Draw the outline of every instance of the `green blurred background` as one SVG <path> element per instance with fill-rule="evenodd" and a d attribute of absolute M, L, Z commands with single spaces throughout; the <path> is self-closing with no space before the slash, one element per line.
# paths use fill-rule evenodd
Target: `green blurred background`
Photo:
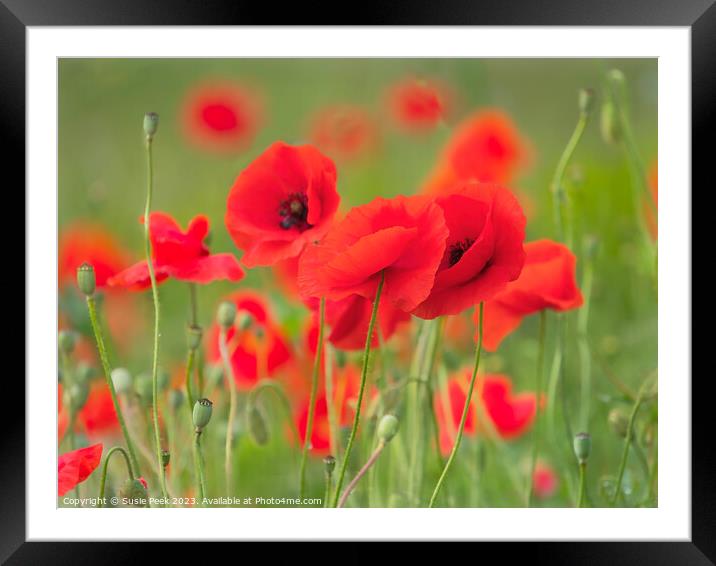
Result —
<path fill-rule="evenodd" d="M 308 116 L 326 105 L 340 103 L 363 105 L 383 124 L 379 150 L 370 158 L 338 164 L 338 187 L 345 207 L 366 203 L 374 197 L 417 192 L 459 118 L 481 107 L 499 107 L 508 112 L 536 152 L 532 167 L 515 183 L 535 204 L 535 214 L 527 224 L 527 240 L 555 237 L 549 185 L 555 166 L 578 118 L 577 93 L 582 86 L 595 88 L 598 108 L 605 87 L 604 74 L 613 67 L 624 71 L 627 81 L 633 127 L 641 157 L 648 167 L 657 157 L 657 60 L 626 60 L 569 59 L 60 59 L 59 64 L 59 230 L 76 219 L 92 219 L 105 225 L 139 260 L 143 255 L 143 230 L 139 220 L 145 200 L 145 157 L 142 138 L 142 117 L 147 110 L 159 113 L 161 122 L 154 146 L 156 183 L 153 209 L 170 213 L 184 226 L 197 213 L 207 214 L 213 227 L 212 252 L 236 252 L 223 223 L 227 193 L 238 173 L 273 141 L 306 142 Z M 642 263 L 628 167 L 622 149 L 602 141 L 596 111 L 568 171 L 575 210 L 574 226 L 578 249 L 584 236 L 593 235 L 599 243 L 589 322 L 589 341 L 601 362 L 592 364 L 593 391 L 590 430 L 594 439 L 594 455 L 590 464 L 590 498 L 599 505 L 599 482 L 616 472 L 622 444 L 608 429 L 605 416 L 614 405 L 628 408 L 605 375 L 611 372 L 634 390 L 657 365 L 657 323 L 656 292 Z M 179 119 L 185 92 L 202 80 L 219 78 L 244 82 L 258 88 L 264 100 L 266 121 L 249 150 L 229 156 L 199 151 L 186 142 Z M 395 81 L 413 75 L 439 79 L 450 85 L 462 100 L 461 111 L 450 123 L 423 135 L 409 135 L 382 121 L 385 90 Z M 517 391 L 533 389 L 538 317 L 529 317 L 519 331 L 505 341 L 498 354 L 486 356 L 486 366 L 511 375 Z M 162 359 L 180 363 L 184 356 L 183 326 L 188 312 L 186 286 L 170 281 L 161 287 L 163 310 Z M 274 440 L 261 458 L 243 457 L 255 470 L 244 472 L 247 493 L 277 495 L 276 480 L 292 476 L 295 470 L 276 467 L 290 458 L 281 439 Z M 274 309 L 290 335 L 297 340 L 306 311 L 273 292 Z M 234 286 L 221 281 L 200 289 L 200 314 L 206 327 L 219 298 Z M 568 397 L 578 403 L 578 363 L 572 331 L 567 356 Z M 120 362 L 132 368 L 149 367 L 149 335 L 137 337 L 131 359 Z M 483 503 L 495 506 L 519 504 L 514 498 L 501 496 L 499 468 L 490 477 L 496 489 Z M 503 448 L 521 466 L 528 451 L 528 436 Z M 255 269 L 240 285 L 266 286 L 267 270 Z M 625 481 L 639 487 L 638 463 L 630 462 Z M 557 467 L 563 452 L 547 445 L 545 458 Z M 314 466 L 311 477 L 314 492 L 321 493 L 321 466 Z M 563 481 L 559 494 L 546 504 L 566 505 L 568 492 Z M 549 374 L 553 336 L 549 333 L 545 376 Z M 456 361 L 446 354 L 447 365 L 469 362 L 471 353 Z M 252 455 L 256 449 L 242 445 L 242 451 Z M 148 318 L 150 294 L 145 294 Z"/>

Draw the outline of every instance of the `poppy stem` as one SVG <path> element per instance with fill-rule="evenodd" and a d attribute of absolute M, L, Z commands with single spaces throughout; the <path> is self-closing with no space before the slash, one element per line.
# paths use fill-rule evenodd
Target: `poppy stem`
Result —
<path fill-rule="evenodd" d="M 310 396 L 309 401 L 307 422 L 303 444 L 302 456 L 301 458 L 299 488 L 300 498 L 303 499 L 305 494 L 305 479 L 306 465 L 313 429 L 318 383 L 323 351 L 323 341 L 325 318 L 325 296 L 320 300 L 317 344 L 313 370 Z"/>
<path fill-rule="evenodd" d="M 325 490 L 324 494 L 323 507 L 325 508 L 329 507 L 330 503 L 331 494 L 332 488 L 332 474 L 329 470 L 325 470 Z"/>
<path fill-rule="evenodd" d="M 196 353 L 196 349 L 190 347 L 187 356 L 185 376 L 186 380 L 185 386 L 186 390 L 186 394 L 189 411 L 190 425 L 191 423 L 191 417 L 194 405 L 196 400 L 194 396 L 192 383 L 193 377 L 193 371 Z"/>
<path fill-rule="evenodd" d="M 472 398 L 473 390 L 476 382 L 480 361 L 482 349 L 484 310 L 484 302 L 479 303 L 478 328 L 479 334 L 475 357 L 474 367 L 463 410 L 460 423 L 452 450 L 435 487 L 428 505 L 430 508 L 434 507 L 436 499 L 445 480 L 445 478 L 455 458 L 461 442 Z"/>
<path fill-rule="evenodd" d="M 346 447 L 342 461 L 335 492 L 334 503 L 333 507 L 337 506 L 343 482 L 359 423 L 363 397 L 364 395 L 367 377 L 372 340 L 376 320 L 385 279 L 385 271 L 382 270 L 374 301 L 365 344 L 361 373 L 361 379 L 352 428 Z"/>
<path fill-rule="evenodd" d="M 585 261 L 582 279 L 583 306 L 577 313 L 577 338 L 580 363 L 581 389 L 580 430 L 589 430 L 591 393 L 591 357 L 588 336 L 588 326 L 590 310 L 590 303 L 594 271 L 592 254 L 588 252 L 585 255 Z"/>
<path fill-rule="evenodd" d="M 330 343 L 325 344 L 326 358 L 326 368 L 324 377 L 324 381 L 327 409 L 327 417 L 329 429 L 330 441 L 330 449 L 334 457 L 340 457 L 338 419 L 336 414 L 334 393 L 333 384 L 333 354 Z"/>
<path fill-rule="evenodd" d="M 220 330 L 219 345 L 220 353 L 229 387 L 230 395 L 225 447 L 225 482 L 227 495 L 231 497 L 231 489 L 233 473 L 232 445 L 233 441 L 234 423 L 236 418 L 237 404 L 237 388 L 231 363 L 228 352 L 227 335 L 225 328 L 222 326 Z"/>
<path fill-rule="evenodd" d="M 126 464 L 129 479 L 134 479 L 131 462 L 127 453 L 121 446 L 115 446 L 108 451 L 103 464 L 100 483 L 98 507 L 103 507 L 104 501 L 106 477 L 107 475 L 108 464 L 112 455 L 116 452 L 120 452 L 123 456 Z"/>
<path fill-rule="evenodd" d="M 199 496 L 199 506 L 204 508 L 205 489 L 204 466 L 200 440 L 201 436 L 201 431 L 195 431 L 194 436 L 193 449 L 193 454 L 195 470 L 195 474 Z"/>
<path fill-rule="evenodd" d="M 301 441 L 299 432 L 294 421 L 290 402 L 285 392 L 279 382 L 265 378 L 258 382 L 248 395 L 247 404 L 250 407 L 262 392 L 268 390 L 273 392 L 279 400 L 284 410 L 290 428 L 298 443 Z"/>
<path fill-rule="evenodd" d="M 541 422 L 540 417 L 541 409 L 540 405 L 541 397 L 545 351 L 546 321 L 546 311 L 541 309 L 540 314 L 538 341 L 538 353 L 535 384 L 536 402 L 536 407 L 533 438 L 533 447 L 529 478 L 529 485 L 527 501 L 527 507 L 531 507 L 534 493 L 534 475 L 538 458 L 541 427 Z"/>
<path fill-rule="evenodd" d="M 147 192 L 144 217 L 145 247 L 145 253 L 151 285 L 154 311 L 153 351 L 152 368 L 152 410 L 153 426 L 158 475 L 160 479 L 161 489 L 164 500 L 168 500 L 168 496 L 165 476 L 163 471 L 161 437 L 159 420 L 158 375 L 158 367 L 160 324 L 160 306 L 156 276 L 151 254 L 150 231 L 150 218 L 153 188 L 153 177 L 152 136 L 147 135 L 146 139 L 147 171 Z"/>
<path fill-rule="evenodd" d="M 106 382 L 109 389 L 116 415 L 129 452 L 130 459 L 132 466 L 132 474 L 134 478 L 140 477 L 140 469 L 133 443 L 129 434 L 123 414 L 117 396 L 111 376 L 111 367 L 108 359 L 104 341 L 103 334 L 98 322 L 96 304 L 94 295 L 90 295 L 86 298 L 89 314 L 91 324 L 97 345 L 99 355 L 105 376 Z"/>
<path fill-rule="evenodd" d="M 373 465 L 376 462 L 386 445 L 385 441 L 381 439 L 376 449 L 367 461 L 366 463 L 360 470 L 346 488 L 338 503 L 337 507 L 341 508 L 344 506 L 347 499 L 360 480 Z"/>
<path fill-rule="evenodd" d="M 586 487 L 586 470 L 587 462 L 579 462 L 579 484 L 578 507 L 581 508 L 585 507 Z"/>

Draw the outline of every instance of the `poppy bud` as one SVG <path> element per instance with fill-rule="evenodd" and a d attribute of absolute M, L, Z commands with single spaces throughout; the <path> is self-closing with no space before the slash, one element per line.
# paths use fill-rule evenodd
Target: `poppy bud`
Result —
<path fill-rule="evenodd" d="M 219 306 L 217 312 L 217 321 L 219 325 L 226 329 L 230 328 L 234 323 L 236 317 L 237 311 L 236 305 L 232 302 L 224 301 Z"/>
<path fill-rule="evenodd" d="M 89 393 L 89 386 L 85 383 L 73 383 L 65 394 L 65 404 L 69 406 L 73 412 L 77 412 L 83 408 L 87 400 Z"/>
<path fill-rule="evenodd" d="M 144 403 L 149 404 L 151 403 L 153 395 L 152 378 L 148 373 L 142 373 L 137 375 L 134 381 L 135 389 L 136 393 Z"/>
<path fill-rule="evenodd" d="M 259 407 L 252 405 L 248 411 L 248 430 L 250 435 L 256 444 L 260 446 L 264 446 L 268 443 L 270 436 L 265 417 Z"/>
<path fill-rule="evenodd" d="M 137 507 L 142 507 L 146 505 L 147 501 L 147 490 L 143 484 L 139 479 L 127 479 L 120 489 L 119 494 L 121 499 L 126 500 L 126 504 Z"/>
<path fill-rule="evenodd" d="M 208 366 L 207 371 L 207 377 L 208 381 L 211 386 L 215 386 L 219 384 L 223 378 L 223 368 L 221 364 L 213 364 Z"/>
<path fill-rule="evenodd" d="M 202 329 L 199 325 L 187 325 L 186 335 L 187 339 L 187 346 L 189 350 L 194 351 L 200 346 L 202 338 Z"/>
<path fill-rule="evenodd" d="M 213 403 L 209 399 L 203 398 L 196 401 L 193 410 L 193 422 L 196 432 L 200 433 L 209 422 L 212 415 L 212 407 Z"/>
<path fill-rule="evenodd" d="M 158 128 L 159 120 L 158 114 L 153 112 L 149 112 L 144 115 L 143 126 L 144 131 L 146 136 L 148 140 L 151 140 L 155 134 Z"/>
<path fill-rule="evenodd" d="M 238 314 L 237 326 L 241 331 L 245 331 L 249 329 L 253 323 L 253 318 L 250 313 L 243 312 Z"/>
<path fill-rule="evenodd" d="M 589 88 L 582 88 L 579 92 L 579 107 L 580 113 L 586 116 L 590 115 L 593 108 L 594 102 L 594 93 L 593 89 Z"/>
<path fill-rule="evenodd" d="M 602 136 L 605 142 L 611 144 L 618 143 L 622 138 L 621 127 L 616 106 L 610 98 L 608 98 L 603 104 L 601 110 L 600 125 Z"/>
<path fill-rule="evenodd" d="M 75 373 L 76 377 L 79 382 L 87 383 L 96 376 L 96 369 L 84 362 L 80 362 Z"/>
<path fill-rule="evenodd" d="M 331 476 L 335 468 L 336 464 L 336 458 L 332 455 L 327 455 L 323 460 L 327 476 Z"/>
<path fill-rule="evenodd" d="M 170 452 L 166 450 L 162 450 L 161 455 L 162 466 L 165 468 L 169 465 L 170 461 Z"/>
<path fill-rule="evenodd" d="M 627 434 L 628 424 L 629 419 L 623 410 L 618 408 L 613 408 L 608 415 L 608 423 L 612 431 L 618 436 L 625 438 Z"/>
<path fill-rule="evenodd" d="M 84 261 L 77 269 L 77 284 L 80 291 L 87 296 L 91 296 L 94 294 L 96 287 L 96 279 L 94 267 L 90 264 Z"/>
<path fill-rule="evenodd" d="M 129 371 L 125 368 L 115 368 L 111 373 L 111 379 L 116 392 L 121 394 L 130 392 L 132 385 L 132 377 Z"/>
<path fill-rule="evenodd" d="M 573 445 L 575 454 L 580 464 L 585 464 L 589 457 L 591 449 L 591 436 L 587 433 L 582 432 L 575 435 Z"/>
<path fill-rule="evenodd" d="M 71 354 L 76 344 L 76 336 L 74 332 L 67 330 L 63 330 L 59 332 L 58 339 L 58 345 L 61 351 L 67 354 Z"/>
<path fill-rule="evenodd" d="M 182 391 L 177 389 L 172 389 L 169 393 L 169 399 L 170 407 L 175 411 L 179 409 L 184 402 L 184 396 Z"/>
<path fill-rule="evenodd" d="M 388 443 L 397 434 L 399 426 L 399 421 L 395 416 L 388 414 L 383 416 L 378 425 L 377 433 L 382 442 Z"/>
<path fill-rule="evenodd" d="M 347 363 L 347 354 L 342 350 L 337 349 L 335 352 L 336 362 L 339 368 L 341 369 L 345 368 L 345 367 Z"/>

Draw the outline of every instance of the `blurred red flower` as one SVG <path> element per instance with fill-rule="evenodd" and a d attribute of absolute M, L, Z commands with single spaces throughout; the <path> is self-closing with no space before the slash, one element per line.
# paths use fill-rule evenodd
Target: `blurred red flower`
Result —
<path fill-rule="evenodd" d="M 469 183 L 460 187 L 456 192 L 435 198 L 443 212 L 449 232 L 444 253 L 436 274 L 434 285 L 429 295 L 412 313 L 419 317 L 430 319 L 443 315 L 457 314 L 469 307 L 491 298 L 509 282 L 517 279 L 524 263 L 525 253 L 523 249 L 526 219 L 518 202 L 510 192 L 498 185 Z"/>
<path fill-rule="evenodd" d="M 87 400 L 84 406 L 79 412 L 77 416 L 78 420 L 83 426 L 89 438 L 96 438 L 108 435 L 114 434 L 120 429 L 111 395 L 106 384 L 102 382 L 97 381 L 91 384 Z"/>
<path fill-rule="evenodd" d="M 338 105 L 324 108 L 312 116 L 309 128 L 309 137 L 313 144 L 335 159 L 345 161 L 361 157 L 372 150 L 378 143 L 378 129 L 374 120 L 367 111 L 360 107 L 348 105 Z"/>
<path fill-rule="evenodd" d="M 170 277 L 180 280 L 204 284 L 220 279 L 227 279 L 235 282 L 243 279 L 244 273 L 235 257 L 229 253 L 211 254 L 203 242 L 209 231 L 208 219 L 202 215 L 196 216 L 189 224 L 187 231 L 183 232 L 178 224 L 170 215 L 158 211 L 150 214 L 150 236 L 156 280 L 159 283 Z M 146 290 L 151 287 L 148 265 L 146 261 L 141 261 L 110 278 L 108 282 L 111 287 L 122 287 L 136 291 Z"/>
<path fill-rule="evenodd" d="M 233 152 L 245 149 L 251 145 L 263 120 L 263 106 L 261 100 L 254 91 L 243 85 L 226 81 L 202 83 L 189 91 L 183 104 L 183 123 L 185 134 L 190 142 L 204 149 L 220 152 Z"/>
<path fill-rule="evenodd" d="M 89 477 L 89 476 L 100 464 L 103 447 L 102 444 L 96 444 L 91 446 L 79 449 L 60 455 L 58 461 L 58 496 L 63 496 L 69 491 Z"/>
<path fill-rule="evenodd" d="M 424 186 L 424 192 L 430 194 L 441 194 L 452 190 L 455 184 L 464 181 L 474 181 L 510 185 L 518 171 L 529 163 L 531 151 L 527 141 L 523 139 L 508 114 L 496 109 L 478 111 L 459 125 L 441 155 L 435 168 Z"/>
<path fill-rule="evenodd" d="M 484 306 L 484 328 L 483 347 L 490 352 L 496 350 L 502 340 L 519 326 L 524 317 L 546 309 L 565 311 L 580 307 L 583 303 L 583 298 L 576 281 L 576 257 L 565 245 L 549 240 L 539 240 L 525 244 L 525 263 L 521 274 L 517 280 L 511 283 Z"/>
<path fill-rule="evenodd" d="M 225 220 L 228 231 L 237 247 L 245 251 L 241 262 L 248 267 L 271 264 L 299 255 L 308 243 L 319 239 L 326 233 L 338 208 L 340 198 L 336 190 L 336 168 L 332 161 L 312 146 L 292 146 L 277 141 L 241 172 L 229 193 Z"/>
<path fill-rule="evenodd" d="M 251 316 L 251 326 L 243 331 L 235 327 L 230 328 L 227 333 L 228 350 L 236 383 L 240 390 L 249 390 L 261 378 L 270 377 L 292 357 L 288 343 L 270 314 L 267 302 L 260 294 L 249 291 L 237 291 L 223 300 L 232 301 L 236 305 L 239 318 L 243 312 Z M 208 361 L 215 364 L 221 364 L 219 345 L 220 328 L 215 322 L 209 330 L 206 345 Z"/>
<path fill-rule="evenodd" d="M 535 496 L 541 499 L 546 499 L 554 495 L 558 485 L 558 478 L 551 466 L 544 462 L 538 461 L 536 465 L 532 479 L 533 483 L 533 489 Z"/>
<path fill-rule="evenodd" d="M 396 83 L 389 89 L 388 98 L 388 104 L 393 118 L 398 125 L 409 131 L 425 131 L 433 128 L 450 113 L 453 95 L 449 88 L 444 84 L 438 81 L 412 78 L 406 78 Z"/>
<path fill-rule="evenodd" d="M 107 280 L 130 264 L 130 255 L 102 225 L 81 221 L 72 224 L 62 230 L 59 237 L 58 256 L 58 279 L 60 286 L 67 284 L 74 285 L 76 281 L 77 269 L 82 263 L 87 262 L 94 266 L 97 288 L 102 289 L 107 285 Z"/>
<path fill-rule="evenodd" d="M 517 438 L 529 429 L 535 418 L 537 406 L 536 394 L 532 392 L 512 394 L 512 383 L 508 376 L 498 374 L 478 376 L 476 390 L 467 416 L 464 432 L 468 437 L 481 431 L 476 418 L 476 404 L 478 397 L 481 403 L 481 418 L 489 417 L 491 426 L 500 437 L 506 440 Z M 463 369 L 449 379 L 447 383 L 447 391 L 440 391 L 435 395 L 434 404 L 440 432 L 440 449 L 443 454 L 449 453 L 454 443 L 467 396 L 467 392 L 472 369 Z"/>
<path fill-rule="evenodd" d="M 644 213 L 646 217 L 646 221 L 649 232 L 655 241 L 658 237 L 658 220 L 657 215 L 655 212 L 658 208 L 658 164 L 655 160 L 650 167 L 648 175 L 648 186 L 650 190 L 650 194 L 653 204 L 648 202 L 647 197 L 644 198 Z"/>
<path fill-rule="evenodd" d="M 409 197 L 399 196 L 392 199 L 377 198 L 368 204 L 353 208 L 342 221 L 334 226 L 318 244 L 307 247 L 299 261 L 298 286 L 303 297 L 325 297 L 329 300 L 337 301 L 356 294 L 373 302 L 382 273 L 386 274 L 382 298 L 403 311 L 409 312 L 427 297 L 433 285 L 436 270 L 443 256 L 448 232 L 442 211 L 432 200 L 419 196 Z"/>

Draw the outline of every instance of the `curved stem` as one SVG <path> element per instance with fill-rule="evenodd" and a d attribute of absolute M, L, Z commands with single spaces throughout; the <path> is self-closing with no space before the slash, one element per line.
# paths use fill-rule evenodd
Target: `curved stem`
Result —
<path fill-rule="evenodd" d="M 385 441 L 381 441 L 376 449 L 364 465 L 356 475 L 353 480 L 349 483 L 339 501 L 337 507 L 341 508 L 344 506 L 347 499 L 360 480 L 376 461 L 382 452 L 386 445 Z"/>
<path fill-rule="evenodd" d="M 360 420 L 360 415 L 367 377 L 372 338 L 373 333 L 383 287 L 385 279 L 385 272 L 381 270 L 381 276 L 377 288 L 365 343 L 361 375 L 361 379 L 353 423 L 350 435 L 347 443 L 342 462 L 335 492 L 334 507 L 338 504 L 338 501 L 348 463 Z"/>
<path fill-rule="evenodd" d="M 273 392 L 282 404 L 285 414 L 293 435 L 294 435 L 298 443 L 300 443 L 300 434 L 294 421 L 290 402 L 283 389 L 278 382 L 266 378 L 259 381 L 249 394 L 248 401 L 249 406 L 258 398 L 259 394 L 265 390 L 269 390 Z"/>
<path fill-rule="evenodd" d="M 325 296 L 320 299 L 318 337 L 312 377 L 312 381 L 309 402 L 307 422 L 304 438 L 300 468 L 299 491 L 299 497 L 303 500 L 305 493 L 305 476 L 309 447 L 312 435 L 319 376 L 322 361 L 325 308 Z"/>
<path fill-rule="evenodd" d="M 230 390 L 230 401 L 226 435 L 225 450 L 225 479 L 227 495 L 231 496 L 231 488 L 233 472 L 232 449 L 234 422 L 236 417 L 237 403 L 237 389 L 234 377 L 233 370 L 228 353 L 226 330 L 222 327 L 220 331 L 219 347 L 221 356 Z"/>
<path fill-rule="evenodd" d="M 129 452 L 133 477 L 136 478 L 140 476 L 140 469 L 133 443 L 130 437 L 111 377 L 111 369 L 107 355 L 102 332 L 98 322 L 95 299 L 93 295 L 86 298 L 90 320 L 95 338 L 107 385 L 109 389 L 116 415 Z"/>
<path fill-rule="evenodd" d="M 470 406 L 472 399 L 472 395 L 476 380 L 482 351 L 484 304 L 482 301 L 479 305 L 478 328 L 479 335 L 476 351 L 473 371 L 460 423 L 452 450 L 435 487 L 429 502 L 429 507 L 432 508 L 443 484 L 446 476 L 455 458 L 461 442 Z"/>
<path fill-rule="evenodd" d="M 153 427 L 158 474 L 160 481 L 163 498 L 168 499 L 165 476 L 163 472 L 161 438 L 159 421 L 158 374 L 160 307 L 157 283 L 153 261 L 151 255 L 150 230 L 150 219 L 153 185 L 152 139 L 148 137 L 146 141 L 147 159 L 147 194 L 144 217 L 145 247 L 145 253 L 151 285 L 154 311 L 153 351 L 152 368 L 152 407 Z"/>
<path fill-rule="evenodd" d="M 203 456 L 201 450 L 201 444 L 200 442 L 201 432 L 195 432 L 194 434 L 193 453 L 195 469 L 195 473 L 197 485 L 197 489 L 199 494 L 199 506 L 204 507 L 205 489 L 205 483 L 203 463 Z"/>
<path fill-rule="evenodd" d="M 541 409 L 540 405 L 541 399 L 544 360 L 545 352 L 546 320 L 546 310 L 540 311 L 537 366 L 536 370 L 535 391 L 537 400 L 534 426 L 533 441 L 533 447 L 529 478 L 529 484 L 527 502 L 527 507 L 531 507 L 534 491 L 534 475 L 538 458 L 541 427 L 541 421 L 540 417 Z"/>
<path fill-rule="evenodd" d="M 121 446 L 115 446 L 108 451 L 103 464 L 100 483 L 98 507 L 103 507 L 103 503 L 105 491 L 106 478 L 109 460 L 114 453 L 118 451 L 123 455 L 126 465 L 129 479 L 134 479 L 133 477 L 132 466 L 127 452 Z"/>

